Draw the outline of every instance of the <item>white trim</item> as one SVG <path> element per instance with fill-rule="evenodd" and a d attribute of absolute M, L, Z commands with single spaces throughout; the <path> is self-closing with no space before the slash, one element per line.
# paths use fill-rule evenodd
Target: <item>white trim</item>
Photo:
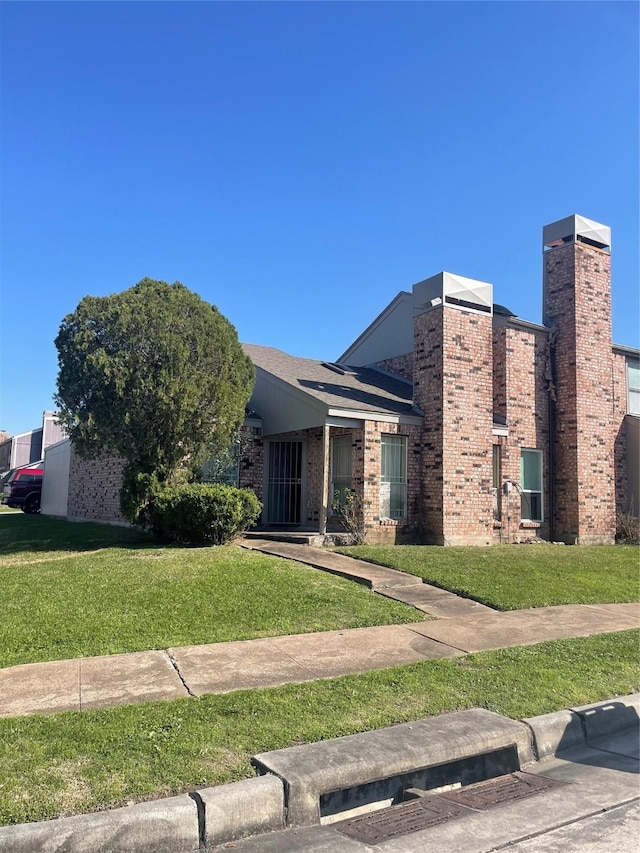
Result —
<path fill-rule="evenodd" d="M 397 415 L 375 411 L 346 410 L 342 409 L 330 408 L 328 411 L 328 417 L 339 416 L 361 420 L 374 421 L 397 424 L 412 424 L 421 425 L 423 422 L 423 416 L 419 415 Z"/>
<path fill-rule="evenodd" d="M 380 437 L 381 448 L 380 463 L 379 515 L 381 520 L 400 521 L 405 521 L 408 515 L 408 438 L 406 435 L 395 433 L 385 433 L 381 432 Z M 382 463 L 382 446 L 386 438 L 400 439 L 400 443 L 403 448 L 404 454 L 404 483 L 393 483 L 388 480 L 383 480 Z M 404 486 L 404 499 L 403 516 L 394 517 L 383 515 L 382 510 L 382 500 L 383 486 L 389 486 L 389 507 L 391 507 L 391 485 L 400 485 Z"/>
<path fill-rule="evenodd" d="M 543 523 L 544 519 L 544 481 L 543 458 L 543 451 L 536 448 L 532 448 L 520 447 L 520 483 L 521 499 L 523 495 L 540 495 L 540 518 L 527 518 L 521 515 L 521 522 Z M 523 452 L 532 453 L 536 453 L 538 456 L 540 480 L 540 490 L 525 489 L 523 483 L 522 472 Z"/>

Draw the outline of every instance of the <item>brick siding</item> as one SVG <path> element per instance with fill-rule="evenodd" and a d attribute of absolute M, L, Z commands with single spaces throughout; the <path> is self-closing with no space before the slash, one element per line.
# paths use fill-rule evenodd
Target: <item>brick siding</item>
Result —
<path fill-rule="evenodd" d="M 549 355 L 548 336 L 546 332 L 507 326 L 493 328 L 494 393 L 494 412 L 506 418 L 508 435 L 499 439 L 501 460 L 500 487 L 498 494 L 501 522 L 494 524 L 494 542 L 520 542 L 549 537 L 549 393 L 547 377 Z M 543 490 L 542 499 L 544 519 L 541 523 L 521 520 L 520 483 L 520 461 L 522 448 L 542 451 L 543 466 Z M 510 493 L 505 494 L 502 488 L 508 482 L 515 484 Z"/>
<path fill-rule="evenodd" d="M 568 543 L 594 544 L 614 541 L 615 531 L 614 412 L 613 367 L 611 335 L 610 257 L 607 252 L 580 242 L 574 242 L 551 249 L 545 253 L 545 323 L 556 330 L 554 345 L 556 394 L 555 421 L 554 536 Z"/>
<path fill-rule="evenodd" d="M 614 465 L 616 490 L 615 491 L 615 503 L 616 513 L 626 513 L 634 509 L 638 515 L 638 507 L 631 507 L 629 497 L 630 493 L 628 471 L 627 448 L 627 439 L 625 419 L 627 412 L 627 359 L 619 354 L 613 354 L 612 364 L 613 398 Z"/>
<path fill-rule="evenodd" d="M 263 497 L 264 452 L 261 426 L 243 426 L 241 430 L 241 456 L 239 464 L 239 473 L 238 484 L 240 488 L 249 488 L 253 490 L 258 498 L 262 501 Z"/>
<path fill-rule="evenodd" d="M 416 316 L 414 323 L 414 401 L 425 413 L 422 444 L 422 470 L 424 534 L 425 540 L 437 544 L 489 544 L 493 524 L 492 465 L 493 382 L 492 323 L 490 316 L 443 306 Z"/>
<path fill-rule="evenodd" d="M 96 521 L 120 524 L 127 524 L 120 510 L 120 493 L 125 461 L 116 457 L 104 455 L 95 459 L 83 459 L 72 447 L 70 455 L 69 486 L 67 509 L 67 519 L 74 521 Z"/>
<path fill-rule="evenodd" d="M 391 357 L 376 363 L 374 366 L 378 367 L 389 372 L 400 376 L 411 381 L 413 380 L 413 352 L 409 352 L 398 356 Z"/>

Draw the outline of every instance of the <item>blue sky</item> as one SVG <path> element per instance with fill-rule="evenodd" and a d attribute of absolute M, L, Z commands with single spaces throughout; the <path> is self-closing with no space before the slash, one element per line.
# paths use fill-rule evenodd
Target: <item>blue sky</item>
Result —
<path fill-rule="evenodd" d="M 576 212 L 612 226 L 614 342 L 638 347 L 639 125 L 638 3 L 632 2 L 515 2 L 192 2 L 3 2 L 1 8 L 1 218 L 0 427 L 13 434 L 39 426 L 43 409 L 51 408 L 58 365 L 53 341 L 62 320 L 86 294 L 104 295 L 126 289 L 145 276 L 183 283 L 219 308 L 237 328 L 241 339 L 313 358 L 337 358 L 399 291 L 443 269 L 494 283 L 494 298 L 528 321 L 541 322 L 541 235 L 543 225 Z"/>

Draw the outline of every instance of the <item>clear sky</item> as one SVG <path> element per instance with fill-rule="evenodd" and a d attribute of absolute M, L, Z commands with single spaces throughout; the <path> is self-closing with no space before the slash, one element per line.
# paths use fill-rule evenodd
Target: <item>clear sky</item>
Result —
<path fill-rule="evenodd" d="M 39 426 L 55 390 L 57 356 L 53 342 L 61 321 L 86 294 L 104 295 L 126 289 L 145 276 L 183 283 L 214 304 L 236 325 L 241 340 L 277 347 L 298 356 L 335 360 L 398 292 L 442 270 L 494 283 L 494 299 L 525 319 L 541 323 L 541 235 L 543 225 L 576 212 L 612 227 L 614 342 L 638 347 L 639 217 L 639 5 L 635 2 L 514 2 L 2 2 L 1 7 L 1 224 L 0 427 L 13 434 Z"/>

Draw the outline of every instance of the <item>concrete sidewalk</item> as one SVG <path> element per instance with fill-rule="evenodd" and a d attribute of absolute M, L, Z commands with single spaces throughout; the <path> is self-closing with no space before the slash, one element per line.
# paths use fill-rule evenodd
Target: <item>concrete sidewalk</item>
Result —
<path fill-rule="evenodd" d="M 253 538 L 240 541 L 243 546 L 301 562 L 363 584 L 380 594 L 408 604 L 435 618 L 431 621 L 285 636 L 20 665 L 0 670 L 0 717 L 85 709 L 282 685 L 358 673 L 439 658 L 452 658 L 478 651 L 533 644 L 544 641 L 620 631 L 640 627 L 640 604 L 572 605 L 500 612 L 426 584 L 412 575 L 309 546 Z"/>
<path fill-rule="evenodd" d="M 575 605 L 506 612 L 489 611 L 470 616 L 417 623 L 353 629 L 196 646 L 22 665 L 0 670 L 0 717 L 93 708 L 279 685 L 357 673 L 438 658 L 451 658 L 477 651 L 533 644 L 549 640 L 620 631 L 640 627 L 640 608 L 634 603 L 583 606 Z"/>

